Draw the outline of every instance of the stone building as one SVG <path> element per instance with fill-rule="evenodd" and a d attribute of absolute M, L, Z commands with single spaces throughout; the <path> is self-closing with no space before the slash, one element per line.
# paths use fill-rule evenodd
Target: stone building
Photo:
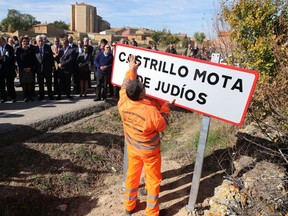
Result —
<path fill-rule="evenodd" d="M 64 30 L 57 27 L 53 24 L 49 23 L 49 24 L 44 23 L 46 24 L 40 24 L 34 25 L 32 29 L 30 30 L 36 34 L 43 34 L 49 37 L 50 36 L 62 36 L 64 34 Z"/>
<path fill-rule="evenodd" d="M 98 33 L 107 29 L 110 29 L 110 23 L 102 19 L 102 17 L 98 16 L 96 7 L 89 5 L 85 3 L 77 3 L 76 1 L 76 4 L 72 4 L 71 7 L 71 17 L 70 30 L 73 31 L 79 32 L 94 33 Z"/>
<path fill-rule="evenodd" d="M 48 37 L 52 37 L 57 36 L 62 37 L 65 33 L 65 31 L 64 30 L 57 27 L 54 24 L 50 23 L 49 24 L 45 23 L 43 24 L 37 24 L 32 27 L 32 28 L 27 31 L 19 30 L 13 33 L 12 35 L 14 35 L 18 37 L 25 35 L 29 35 L 31 37 L 35 37 L 35 36 L 44 34 L 45 35 Z"/>

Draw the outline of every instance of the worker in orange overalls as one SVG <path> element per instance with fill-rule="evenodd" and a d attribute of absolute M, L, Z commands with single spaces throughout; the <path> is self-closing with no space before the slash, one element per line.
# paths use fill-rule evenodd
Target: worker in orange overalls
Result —
<path fill-rule="evenodd" d="M 168 116 L 170 112 L 170 107 L 175 101 L 174 99 L 171 103 L 165 102 L 165 103 L 155 100 L 150 100 L 145 98 L 145 88 L 143 83 L 137 79 L 137 70 L 140 64 L 135 62 L 135 56 L 131 55 L 129 63 L 129 69 L 125 76 L 120 92 L 119 91 L 120 98 L 118 102 L 118 106 L 124 128 L 125 144 L 127 146 L 128 160 L 128 166 L 126 175 L 125 190 L 125 198 L 124 203 L 126 211 L 125 212 L 126 215 L 131 215 L 136 206 L 138 190 L 142 168 L 144 167 L 146 181 L 145 183 L 147 191 L 147 197 L 146 216 L 158 216 L 160 210 L 158 198 L 159 198 L 160 184 L 162 179 L 161 170 L 160 137 L 159 131 L 160 132 L 165 130 L 168 122 Z"/>

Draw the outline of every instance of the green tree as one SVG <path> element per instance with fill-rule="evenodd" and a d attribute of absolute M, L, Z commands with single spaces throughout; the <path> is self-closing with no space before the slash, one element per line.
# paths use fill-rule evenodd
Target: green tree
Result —
<path fill-rule="evenodd" d="M 41 23 L 40 22 L 36 20 L 36 18 L 28 14 L 22 14 L 18 11 L 14 9 L 9 9 L 8 12 L 7 17 L 2 20 L 1 23 L 1 27 L 3 31 L 14 32 L 18 30 L 29 30 L 33 25 L 37 24 Z"/>
<path fill-rule="evenodd" d="M 69 25 L 64 22 L 65 21 L 60 20 L 58 21 L 54 21 L 53 24 L 57 27 L 61 29 L 68 30 L 69 29 Z"/>
<path fill-rule="evenodd" d="M 156 31 L 151 34 L 152 40 L 153 40 L 155 44 L 159 44 L 161 40 L 162 36 L 163 38 L 164 32 L 162 31 Z"/>
<path fill-rule="evenodd" d="M 260 72 L 272 75 L 276 70 L 276 68 L 279 63 L 276 58 L 274 47 L 277 43 L 281 43 L 279 39 L 286 32 L 287 36 L 287 27 L 283 26 L 284 23 L 279 21 L 287 16 L 287 1 L 283 0 L 247 0 L 249 1 L 241 0 L 235 0 L 231 2 L 223 1 L 222 4 L 222 15 L 224 19 L 230 26 L 229 36 L 235 41 L 237 42 L 235 58 L 242 62 L 244 67 L 248 68 L 252 68 Z"/>
<path fill-rule="evenodd" d="M 200 46 L 202 46 L 203 43 L 206 38 L 205 34 L 202 32 L 198 33 L 200 32 L 195 32 L 193 36 L 194 39 L 196 43 Z"/>
<path fill-rule="evenodd" d="M 162 41 L 163 45 L 176 44 L 181 40 L 178 38 L 178 37 L 171 34 L 167 34 L 162 37 Z"/>
<path fill-rule="evenodd" d="M 251 105 L 249 108 L 248 117 L 251 121 L 256 122 L 266 136 L 271 138 L 271 141 L 285 143 L 284 137 L 288 135 L 288 96 L 287 92 L 288 80 L 288 53 L 287 48 L 288 42 L 288 4 L 287 0 L 235 0 L 229 1 L 223 0 L 221 4 L 221 13 L 220 22 L 228 24 L 230 28 L 226 31 L 234 44 L 231 50 L 235 59 L 240 62 L 243 67 L 251 69 L 257 70 L 261 75 L 258 81 Z M 277 137 L 270 137 L 271 131 L 275 131 Z"/>
<path fill-rule="evenodd" d="M 157 31 L 153 32 L 151 36 L 154 42 L 154 43 L 158 44 L 167 45 L 171 43 L 176 44 L 181 40 L 176 36 L 172 35 L 170 32 L 170 30 L 164 29 L 161 31 Z"/>

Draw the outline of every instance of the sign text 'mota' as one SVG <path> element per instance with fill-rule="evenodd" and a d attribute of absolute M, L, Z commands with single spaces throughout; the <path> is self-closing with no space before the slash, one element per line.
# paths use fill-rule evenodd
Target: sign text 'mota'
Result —
<path fill-rule="evenodd" d="M 239 69 L 241 68 L 230 67 L 222 65 L 164 53 L 122 45 L 117 45 L 114 60 L 112 82 L 117 85 L 121 85 L 125 74 L 129 66 L 128 64 L 131 53 L 136 56 L 136 61 L 141 63 L 138 70 L 139 77 L 146 87 L 146 93 L 150 96 L 169 101 L 175 98 L 178 106 L 204 114 L 213 117 L 230 122 L 237 125 L 242 124 L 254 89 L 258 78 L 258 73 L 254 71 Z"/>

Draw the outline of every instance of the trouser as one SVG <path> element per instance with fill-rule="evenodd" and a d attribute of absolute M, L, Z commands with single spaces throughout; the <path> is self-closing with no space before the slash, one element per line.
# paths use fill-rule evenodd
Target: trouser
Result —
<path fill-rule="evenodd" d="M 16 99 L 16 93 L 14 85 L 14 82 L 15 76 L 6 76 L 2 74 L 0 76 L 0 89 L 1 99 L 7 100 L 7 96 L 10 96 L 11 99 Z M 6 88 L 7 86 L 7 90 L 6 92 Z"/>
<path fill-rule="evenodd" d="M 107 86 L 108 78 L 106 74 L 104 74 L 96 73 L 97 79 L 96 93 L 96 97 L 97 99 L 101 99 L 101 95 L 103 99 L 106 99 L 107 97 Z M 102 91 L 103 88 L 103 93 Z"/>
<path fill-rule="evenodd" d="M 119 95 L 120 87 L 116 86 L 114 86 L 114 96 L 118 99 L 119 99 Z"/>
<path fill-rule="evenodd" d="M 71 91 L 71 74 L 69 72 L 65 71 L 61 71 L 60 74 L 60 79 L 59 88 L 58 97 L 61 97 L 63 91 L 65 93 L 67 97 L 70 97 Z"/>
<path fill-rule="evenodd" d="M 111 82 L 111 73 L 107 76 L 108 88 L 108 90 L 111 98 L 112 97 L 114 96 L 114 87 Z"/>
<path fill-rule="evenodd" d="M 54 95 L 58 95 L 59 94 L 59 90 L 60 76 L 60 70 L 58 69 L 56 70 L 55 70 L 53 78 L 54 78 L 53 81 L 53 83 Z"/>
<path fill-rule="evenodd" d="M 158 216 L 159 214 L 160 208 L 158 200 L 160 191 L 160 184 L 162 179 L 161 170 L 161 157 L 160 153 L 148 158 L 142 158 L 138 156 L 130 155 L 128 149 L 128 168 L 126 176 L 126 182 L 125 199 L 124 203 L 126 210 L 131 211 L 136 207 L 136 203 L 141 174 L 144 165 L 144 170 L 146 178 L 147 198 L 147 203 L 145 212 L 147 216 Z"/>
<path fill-rule="evenodd" d="M 53 97 L 52 86 L 52 74 L 50 75 L 45 75 L 41 73 L 38 73 L 37 75 L 39 87 L 39 97 L 42 98 L 44 97 L 45 93 L 44 88 L 44 84 L 46 80 L 46 82 L 48 97 L 51 99 Z"/>
<path fill-rule="evenodd" d="M 23 83 L 22 85 L 21 83 L 24 95 L 24 99 L 30 99 L 31 101 L 32 97 L 32 83 Z"/>
<path fill-rule="evenodd" d="M 77 92 L 76 93 L 80 91 L 80 84 L 79 75 L 79 71 L 76 69 L 75 68 L 72 75 L 73 81 L 73 91 Z"/>

